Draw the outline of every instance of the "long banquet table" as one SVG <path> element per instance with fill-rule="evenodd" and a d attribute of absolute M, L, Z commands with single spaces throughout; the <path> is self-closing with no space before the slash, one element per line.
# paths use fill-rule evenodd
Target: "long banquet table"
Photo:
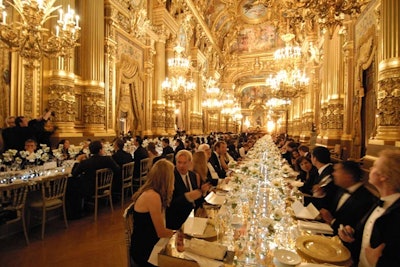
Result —
<path fill-rule="evenodd" d="M 263 136 L 248 153 L 246 159 L 235 166 L 231 166 L 233 173 L 228 184 L 224 182 L 219 185 L 219 194 L 226 194 L 225 202 L 218 210 L 215 206 L 205 205 L 210 224 L 214 225 L 217 236 L 214 241 L 226 246 L 229 251 L 234 251 L 234 261 L 224 266 L 282 266 L 274 260 L 274 250 L 281 249 L 296 252 L 296 240 L 302 236 L 316 237 L 308 232 L 299 229 L 298 222 L 293 215 L 291 205 L 295 200 L 302 201 L 302 194 L 294 187 L 288 186 L 288 181 L 293 181 L 296 174 L 282 158 L 280 152 L 273 142 L 270 136 Z M 336 263 L 333 259 L 329 259 L 330 255 L 316 255 L 321 258 L 317 261 L 313 258 L 308 258 L 306 254 L 302 254 L 302 264 L 309 262 L 317 262 Z M 170 247 L 166 253 L 179 258 L 185 258 L 184 253 L 178 253 L 174 247 L 174 242 L 170 242 Z M 330 239 L 341 249 L 346 250 L 340 243 L 336 237 Z M 347 260 L 339 264 L 349 266 L 348 260 Z M 159 264 L 163 267 L 169 265 Z"/>

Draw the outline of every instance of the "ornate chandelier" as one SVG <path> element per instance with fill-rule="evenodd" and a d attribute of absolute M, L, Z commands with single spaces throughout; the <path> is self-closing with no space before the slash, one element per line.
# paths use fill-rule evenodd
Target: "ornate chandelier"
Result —
<path fill-rule="evenodd" d="M 175 102 L 180 102 L 184 101 L 193 97 L 194 92 L 196 88 L 196 83 L 191 80 L 187 80 L 186 77 L 190 69 L 190 60 L 182 56 L 184 48 L 178 45 L 174 49 L 176 56 L 173 58 L 168 59 L 168 70 L 170 77 L 166 77 L 162 84 L 163 93 L 167 99 L 177 101 Z"/>
<path fill-rule="evenodd" d="M 65 14 L 60 6 L 53 6 L 56 0 L 14 0 L 13 3 L 8 2 L 18 13 L 20 17 L 20 21 L 16 22 L 8 22 L 7 17 L 7 12 L 2 0 L 0 0 L 0 10 L 2 17 L 2 22 L 0 25 L 0 40 L 8 46 L 13 51 L 17 51 L 24 60 L 25 66 L 34 67 L 41 60 L 43 56 L 47 57 L 68 56 L 71 49 L 75 47 L 80 34 L 79 20 L 79 16 L 75 15 L 75 11 L 68 6 L 68 10 Z M 50 31 L 43 26 L 49 19 L 55 17 L 51 14 L 57 10 L 59 11 L 59 18 L 54 32 L 48 33 Z"/>
<path fill-rule="evenodd" d="M 266 80 L 266 85 L 271 88 L 271 95 L 275 97 L 285 99 L 296 98 L 305 93 L 305 88 L 309 83 L 309 79 L 306 75 L 305 72 L 301 72 L 298 68 L 288 71 L 286 70 L 281 70 L 274 76 L 270 75 Z"/>
<path fill-rule="evenodd" d="M 277 60 L 289 60 L 293 62 L 293 61 L 300 60 L 301 56 L 301 47 L 297 46 L 291 46 L 290 44 L 291 40 L 295 37 L 295 35 L 291 33 L 287 33 L 282 35 L 281 34 L 281 38 L 285 43 L 285 47 L 280 49 L 277 49 L 274 53 L 274 59 Z"/>
<path fill-rule="evenodd" d="M 209 86 L 206 89 L 207 98 L 202 102 L 202 107 L 211 113 L 215 113 L 222 108 L 223 103 L 218 99 L 220 94 L 220 89 L 216 86 L 215 81 L 211 79 L 209 82 Z"/>

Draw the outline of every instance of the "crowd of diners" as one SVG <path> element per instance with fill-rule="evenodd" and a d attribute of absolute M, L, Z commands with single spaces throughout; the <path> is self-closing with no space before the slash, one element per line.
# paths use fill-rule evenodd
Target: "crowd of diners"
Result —
<path fill-rule="evenodd" d="M 172 236 L 174 232 L 180 228 L 192 211 L 200 212 L 205 197 L 222 179 L 226 179 L 231 171 L 230 166 L 246 157 L 246 153 L 262 135 L 263 133 L 245 133 L 237 134 L 212 133 L 206 136 L 184 136 L 178 135 L 173 138 L 163 137 L 151 139 L 139 136 L 121 135 L 112 141 L 113 150 L 111 155 L 105 155 L 104 140 L 84 141 L 81 152 L 74 155 L 69 154 L 70 143 L 67 139 L 60 142 L 63 159 L 72 159 L 76 161 L 68 182 L 66 199 L 68 219 L 78 219 L 85 215 L 85 199 L 94 195 L 94 182 L 96 169 L 109 168 L 114 172 L 113 187 L 113 200 L 118 201 L 121 185 L 121 166 L 126 163 L 134 161 L 133 179 L 140 176 L 140 160 L 150 158 L 149 170 L 146 181 L 132 196 L 133 203 L 134 229 L 132 236 L 131 257 L 137 266 L 152 266 L 147 260 L 153 247 L 159 238 Z M 318 146 L 312 148 L 298 143 L 284 135 L 274 137 L 275 144 L 281 149 L 282 156 L 292 168 L 299 173 L 297 179 L 302 181 L 303 185 L 299 189 L 304 195 L 305 205 L 312 203 L 320 212 L 321 220 L 331 226 L 351 252 L 353 265 L 362 267 L 373 266 L 385 267 L 398 266 L 400 262 L 400 181 L 400 150 L 385 150 L 381 152 L 370 171 L 368 180 L 363 179 L 363 172 L 358 162 L 347 160 L 332 165 L 330 152 L 326 147 Z M 24 150 L 34 151 L 40 138 L 49 134 L 43 127 L 51 114 L 47 113 L 40 119 L 29 121 L 15 117 L 15 125 L 2 129 L 3 148 L 15 147 Z M 8 143 L 7 134 L 18 131 L 25 134 L 25 140 L 20 140 L 18 146 Z M 134 148 L 133 152 L 125 149 L 126 142 L 131 142 Z M 166 160 L 168 154 L 173 154 L 173 162 Z M 84 154 L 85 149 L 90 152 Z M 18 129 L 24 127 L 28 129 Z"/>
<path fill-rule="evenodd" d="M 275 137 L 275 143 L 281 150 L 282 156 L 293 168 L 299 172 L 297 179 L 303 182 L 303 186 L 298 189 L 304 194 L 304 205 L 311 203 L 320 211 L 321 221 L 331 225 L 335 235 L 338 235 L 346 247 L 350 250 L 352 257 L 352 266 L 367 267 L 380 266 L 378 267 L 400 266 L 400 154 L 400 150 L 382 150 L 370 170 L 368 178 L 364 177 L 364 172 L 361 168 L 360 163 L 352 160 L 341 161 L 336 164 L 332 164 L 330 151 L 326 147 L 318 146 L 311 149 L 283 135 Z"/>

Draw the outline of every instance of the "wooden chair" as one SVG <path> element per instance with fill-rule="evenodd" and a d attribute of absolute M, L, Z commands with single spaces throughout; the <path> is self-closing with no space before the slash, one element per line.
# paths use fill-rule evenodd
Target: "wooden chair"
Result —
<path fill-rule="evenodd" d="M 141 187 L 144 183 L 145 182 L 148 171 L 148 166 L 149 158 L 145 158 L 140 161 L 140 172 L 139 187 Z"/>
<path fill-rule="evenodd" d="M 2 212 L 2 216 L 5 216 L 1 220 L 2 223 L 9 224 L 15 223 L 21 221 L 27 245 L 29 245 L 29 240 L 27 232 L 26 224 L 25 219 L 25 207 L 28 189 L 28 187 L 25 183 L 23 184 L 18 183 L 0 187 L 0 201 L 1 205 L 0 209 Z"/>
<path fill-rule="evenodd" d="M 97 220 L 98 206 L 98 200 L 101 198 L 108 198 L 112 212 L 113 212 L 112 195 L 112 184 L 113 174 L 112 170 L 107 168 L 103 168 L 96 171 L 96 180 L 95 195 L 91 197 L 94 198 L 95 220 L 96 222 Z"/>
<path fill-rule="evenodd" d="M 122 178 L 121 176 L 122 182 L 121 201 L 121 207 L 123 207 L 124 203 L 125 190 L 130 189 L 132 195 L 133 193 L 133 176 L 134 166 L 134 162 L 129 162 L 131 163 L 127 163 L 122 166 Z"/>
<path fill-rule="evenodd" d="M 125 210 L 123 216 L 125 224 L 125 237 L 127 252 L 127 257 L 128 267 L 130 267 L 134 266 L 133 261 L 131 258 L 130 254 L 131 242 L 131 236 L 133 232 L 133 213 L 134 203 L 131 203 Z"/>
<path fill-rule="evenodd" d="M 169 161 L 173 163 L 174 163 L 174 153 L 170 153 L 168 154 L 167 154 L 165 158 Z"/>
<path fill-rule="evenodd" d="M 41 185 L 40 183 L 41 191 L 41 199 L 34 201 L 29 204 L 29 217 L 31 211 L 41 211 L 42 215 L 41 221 L 42 225 L 41 239 L 44 239 L 45 226 L 46 222 L 46 216 L 47 212 L 55 209 L 62 208 L 65 227 L 68 228 L 68 224 L 67 220 L 65 202 L 65 194 L 67 186 L 68 176 L 66 175 L 59 175 L 61 176 L 49 177 L 43 178 Z"/>

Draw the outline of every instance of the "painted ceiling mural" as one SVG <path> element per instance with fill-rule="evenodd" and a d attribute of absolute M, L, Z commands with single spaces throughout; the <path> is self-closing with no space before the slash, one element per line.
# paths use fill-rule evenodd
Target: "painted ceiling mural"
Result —
<path fill-rule="evenodd" d="M 241 100 L 241 108 L 244 109 L 248 109 L 255 105 L 261 105 L 265 104 L 269 97 L 268 92 L 268 88 L 265 86 L 252 86 L 244 88 L 241 92 L 240 98 Z"/>
<path fill-rule="evenodd" d="M 276 28 L 272 23 L 274 14 L 265 4 L 256 4 L 254 0 L 248 0 L 236 1 L 235 4 L 225 4 L 226 0 L 208 0 L 207 7 L 204 18 L 208 26 L 212 32 L 216 33 L 216 39 L 220 47 L 224 50 L 230 53 L 243 53 L 266 52 L 273 50 L 277 47 L 284 45 L 277 34 Z"/>

